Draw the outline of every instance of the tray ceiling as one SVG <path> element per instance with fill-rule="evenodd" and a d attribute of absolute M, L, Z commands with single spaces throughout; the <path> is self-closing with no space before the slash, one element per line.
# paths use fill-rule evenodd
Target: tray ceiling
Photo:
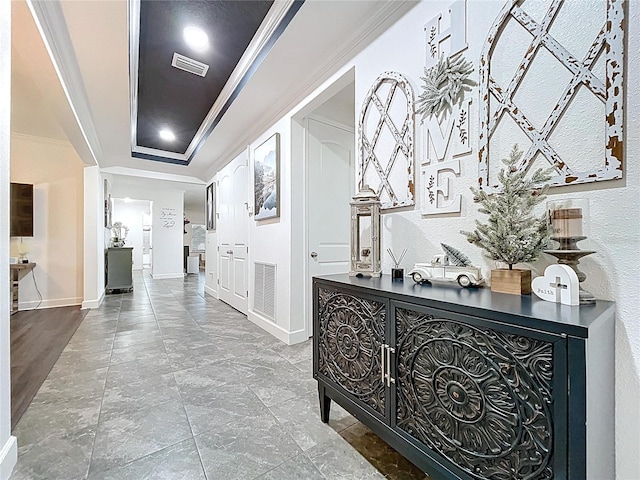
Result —
<path fill-rule="evenodd" d="M 165 1 L 143 0 L 130 2 L 130 53 L 132 129 L 132 157 L 187 165 L 254 71 L 303 3 L 299 0 L 292 2 L 275 2 L 271 0 Z M 204 38 L 203 45 L 190 46 L 186 37 L 186 29 L 195 29 Z"/>

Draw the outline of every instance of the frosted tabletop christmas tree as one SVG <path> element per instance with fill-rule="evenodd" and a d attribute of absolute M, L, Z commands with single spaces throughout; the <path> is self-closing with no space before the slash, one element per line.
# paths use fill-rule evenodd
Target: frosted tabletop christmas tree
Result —
<path fill-rule="evenodd" d="M 476 220 L 476 228 L 473 232 L 461 231 L 466 237 L 468 241 L 484 249 L 490 259 L 508 264 L 508 269 L 495 269 L 491 271 L 491 290 L 504 293 L 525 294 L 531 293 L 531 271 L 514 269 L 515 264 L 535 261 L 547 245 L 549 239 L 545 214 L 537 216 L 533 212 L 534 207 L 544 200 L 548 186 L 540 186 L 550 179 L 550 170 L 537 169 L 528 179 L 526 170 L 516 168 L 523 154 L 515 144 L 508 158 L 501 160 L 506 166 L 499 172 L 498 179 L 501 185 L 501 191 L 490 196 L 484 190 L 471 187 L 474 197 L 474 202 L 480 204 L 479 212 L 488 215 L 487 224 Z"/>

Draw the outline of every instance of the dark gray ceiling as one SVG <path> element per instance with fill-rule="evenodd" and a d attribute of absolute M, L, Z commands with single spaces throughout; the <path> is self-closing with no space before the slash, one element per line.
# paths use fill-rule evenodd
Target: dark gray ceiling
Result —
<path fill-rule="evenodd" d="M 139 41 L 137 72 L 138 77 L 135 146 L 156 150 L 150 154 L 132 154 L 137 157 L 188 165 L 190 157 L 176 161 L 175 154 L 186 154 L 188 148 L 226 83 L 272 6 L 274 0 L 239 0 L 181 1 L 142 0 L 140 4 Z M 199 27 L 208 34 L 210 48 L 202 53 L 188 47 L 183 38 L 183 28 L 188 25 Z M 171 65 L 174 52 L 206 64 L 209 68 L 204 78 L 178 69 Z M 163 141 L 158 134 L 161 128 L 170 128 L 177 138 L 171 142 Z M 295 4 L 291 14 L 287 16 L 275 36 L 280 34 L 300 6 Z"/>

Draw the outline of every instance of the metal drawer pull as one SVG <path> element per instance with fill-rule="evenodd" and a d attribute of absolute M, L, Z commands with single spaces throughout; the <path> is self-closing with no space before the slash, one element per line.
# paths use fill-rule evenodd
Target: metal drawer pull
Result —
<path fill-rule="evenodd" d="M 391 353 L 395 353 L 395 349 L 387 345 L 386 347 L 387 349 L 387 358 L 386 362 L 387 374 L 387 386 L 390 387 L 391 383 L 395 383 L 395 379 L 391 377 Z"/>
<path fill-rule="evenodd" d="M 385 351 L 386 345 L 382 344 L 381 347 L 381 381 L 384 386 L 385 381 L 385 377 L 386 373 L 385 368 Z"/>

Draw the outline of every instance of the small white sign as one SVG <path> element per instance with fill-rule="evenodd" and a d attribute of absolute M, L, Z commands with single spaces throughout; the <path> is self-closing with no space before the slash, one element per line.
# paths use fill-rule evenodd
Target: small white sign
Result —
<path fill-rule="evenodd" d="M 554 302 L 569 305 L 579 305 L 579 281 L 577 275 L 573 269 L 566 265 L 555 264 L 547 267 L 543 276 L 533 279 L 532 284 L 532 291 L 540 298 L 546 301 Z"/>

